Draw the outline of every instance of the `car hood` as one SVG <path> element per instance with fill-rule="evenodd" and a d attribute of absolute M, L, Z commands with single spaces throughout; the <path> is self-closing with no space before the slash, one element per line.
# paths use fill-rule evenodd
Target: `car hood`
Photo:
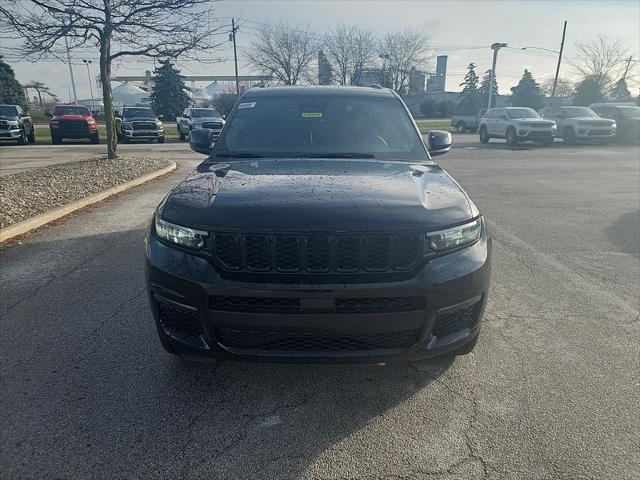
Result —
<path fill-rule="evenodd" d="M 555 124 L 555 121 L 542 119 L 543 118 L 516 118 L 515 121 L 525 123 L 544 125 L 551 125 Z"/>
<path fill-rule="evenodd" d="M 141 122 L 157 122 L 157 118 L 141 117 L 123 117 L 123 121 L 128 122 L 134 122 L 132 121 Z"/>
<path fill-rule="evenodd" d="M 215 121 L 223 122 L 224 120 L 220 117 L 193 117 L 191 119 L 193 123 L 197 123 Z"/>
<path fill-rule="evenodd" d="M 172 191 L 159 207 L 160 216 L 171 222 L 196 228 L 247 231 L 267 230 L 276 231 L 359 231 L 429 231 L 468 220 L 476 216 L 477 212 L 459 185 L 443 170 L 435 164 L 411 164 L 398 162 L 291 159 L 270 159 L 224 164 L 203 164 Z"/>
<path fill-rule="evenodd" d="M 615 120 L 611 119 L 607 119 L 596 117 L 573 117 L 567 120 L 574 120 L 576 121 L 587 122 L 604 124 L 608 123 L 609 124 L 614 124 Z"/>
<path fill-rule="evenodd" d="M 19 119 L 19 117 L 15 116 L 0 116 L 0 121 L 15 121 Z"/>

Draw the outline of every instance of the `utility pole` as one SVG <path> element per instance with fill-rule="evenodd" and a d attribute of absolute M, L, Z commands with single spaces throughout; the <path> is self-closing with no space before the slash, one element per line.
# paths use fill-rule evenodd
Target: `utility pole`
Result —
<path fill-rule="evenodd" d="M 235 74 L 236 92 L 239 97 L 240 94 L 238 72 L 237 50 L 236 49 L 236 33 L 240 27 L 235 27 L 235 21 L 232 17 L 232 30 L 229 36 L 229 40 L 233 41 L 234 60 L 235 68 Z"/>
<path fill-rule="evenodd" d="M 493 108 L 492 107 L 493 87 L 495 79 L 495 76 L 497 57 L 499 49 L 507 46 L 507 43 L 495 43 L 490 46 L 493 51 L 493 59 L 492 64 L 489 94 L 488 103 L 487 109 Z"/>
<path fill-rule="evenodd" d="M 91 78 L 89 67 L 89 66 L 92 62 L 91 60 L 87 60 L 83 59 L 83 63 L 86 65 L 87 69 L 88 79 L 90 87 L 92 103 L 92 111 L 93 111 L 97 110 L 95 105 L 95 101 L 92 87 Z"/>
<path fill-rule="evenodd" d="M 71 62 L 70 51 L 68 41 L 66 33 L 64 37 L 65 42 L 67 61 L 69 69 L 70 76 L 73 93 L 74 103 L 76 103 L 77 105 L 78 100 L 77 96 L 75 83 L 73 71 Z"/>
<path fill-rule="evenodd" d="M 621 80 L 625 80 L 629 70 L 631 62 L 633 61 L 633 56 L 631 56 L 627 59 L 626 60 L 626 64 L 624 72 L 622 76 Z"/>
<path fill-rule="evenodd" d="M 565 40 L 565 37 L 567 25 L 567 21 L 564 21 L 564 25 L 563 30 L 560 50 L 558 60 L 557 66 L 552 89 L 551 98 L 554 99 L 559 75 L 559 73 Z"/>

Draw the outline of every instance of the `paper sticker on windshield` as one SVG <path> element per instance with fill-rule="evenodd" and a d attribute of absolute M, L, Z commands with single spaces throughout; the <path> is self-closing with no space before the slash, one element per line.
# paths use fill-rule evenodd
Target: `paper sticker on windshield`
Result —
<path fill-rule="evenodd" d="M 321 112 L 302 112 L 302 118 L 321 118 L 323 117 L 323 113 Z"/>
<path fill-rule="evenodd" d="M 257 102 L 247 102 L 243 103 L 240 103 L 238 107 L 238 109 L 251 109 L 255 107 L 256 103 Z"/>

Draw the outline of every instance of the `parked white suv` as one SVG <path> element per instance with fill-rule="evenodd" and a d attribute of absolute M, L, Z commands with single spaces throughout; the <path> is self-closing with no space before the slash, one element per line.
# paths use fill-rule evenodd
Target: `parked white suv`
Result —
<path fill-rule="evenodd" d="M 489 109 L 480 120 L 479 127 L 480 143 L 486 143 L 492 138 L 505 138 L 508 145 L 515 145 L 522 141 L 534 141 L 542 143 L 546 145 L 551 144 L 557 129 L 555 121 L 544 120 L 535 110 L 525 107 L 505 107 Z"/>
<path fill-rule="evenodd" d="M 598 139 L 605 142 L 615 137 L 616 133 L 616 121 L 614 120 L 601 118 L 596 112 L 587 107 L 575 106 L 561 106 L 557 107 L 547 107 L 540 110 L 540 115 L 547 120 L 554 120 L 557 125 L 557 136 L 563 138 L 563 141 L 569 144 L 574 144 L 579 140 L 585 140 Z"/>

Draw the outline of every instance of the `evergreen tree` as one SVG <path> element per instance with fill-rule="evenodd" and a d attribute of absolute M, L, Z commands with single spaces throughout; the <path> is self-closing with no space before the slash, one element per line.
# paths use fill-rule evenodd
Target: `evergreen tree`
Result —
<path fill-rule="evenodd" d="M 186 108 L 190 105 L 191 100 L 188 94 L 188 90 L 180 73 L 170 62 L 169 59 L 161 62 L 160 67 L 155 68 L 152 78 L 154 86 L 151 96 L 151 103 L 157 115 L 162 115 L 167 120 L 173 120 Z"/>
<path fill-rule="evenodd" d="M 27 103 L 21 84 L 16 80 L 14 71 L 8 64 L 4 62 L 2 56 L 0 56 L 0 104 L 8 104 L 19 105 L 25 108 Z"/>
<path fill-rule="evenodd" d="M 628 89 L 626 81 L 624 77 L 618 80 L 613 86 L 611 90 L 611 96 L 610 94 L 612 100 L 621 101 L 631 101 L 631 94 Z"/>
<path fill-rule="evenodd" d="M 588 77 L 581 81 L 577 86 L 574 98 L 574 105 L 583 106 L 587 106 L 593 103 L 603 102 L 605 99 L 603 92 L 603 88 L 600 81 L 593 77 Z"/>
<path fill-rule="evenodd" d="M 474 63 L 470 63 L 467 68 L 467 72 L 462 83 L 459 86 L 463 86 L 462 97 L 456 108 L 456 113 L 463 114 L 475 115 L 479 109 L 481 100 L 478 88 L 478 77 L 475 71 L 476 67 Z"/>
<path fill-rule="evenodd" d="M 482 99 L 482 104 L 487 106 L 488 102 L 489 93 L 491 90 L 491 70 L 487 70 L 484 75 L 481 81 L 479 89 L 479 93 Z M 493 92 L 492 103 L 491 108 L 495 107 L 498 93 L 498 86 L 496 80 L 494 76 L 492 87 Z"/>
<path fill-rule="evenodd" d="M 539 85 L 535 80 L 530 72 L 526 69 L 525 69 L 522 77 L 517 86 L 511 88 L 512 96 L 511 101 L 511 105 L 517 107 L 529 107 L 537 110 L 543 106 L 543 96 Z"/>

